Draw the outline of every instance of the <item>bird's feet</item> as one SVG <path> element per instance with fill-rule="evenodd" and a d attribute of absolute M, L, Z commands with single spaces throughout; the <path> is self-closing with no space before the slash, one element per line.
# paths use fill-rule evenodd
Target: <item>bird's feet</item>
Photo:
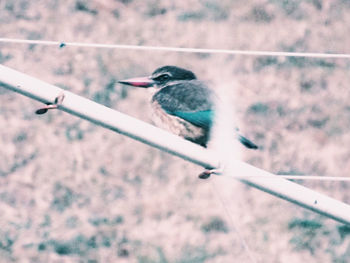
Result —
<path fill-rule="evenodd" d="M 223 167 L 219 167 L 221 168 L 211 169 L 207 169 L 202 172 L 198 177 L 201 179 L 207 179 L 213 174 L 219 175 L 223 173 Z"/>
<path fill-rule="evenodd" d="M 59 95 L 55 98 L 55 100 L 53 104 L 51 103 L 45 103 L 47 104 L 43 107 L 35 111 L 35 113 L 39 115 L 44 114 L 49 110 L 52 109 L 57 109 L 59 105 L 61 105 L 63 101 L 65 96 L 62 90 Z"/>

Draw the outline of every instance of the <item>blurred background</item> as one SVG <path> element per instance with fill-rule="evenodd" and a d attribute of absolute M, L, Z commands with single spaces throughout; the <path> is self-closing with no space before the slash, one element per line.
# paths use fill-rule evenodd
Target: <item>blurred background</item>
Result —
<path fill-rule="evenodd" d="M 60 111 L 53 111 L 41 116 L 33 114 L 42 104 L 0 87 L 0 262 L 177 262 L 350 262 L 350 228 L 228 178 L 215 177 L 200 181 L 197 176 L 203 169 L 183 160 Z M 261 146 L 258 151 L 242 150 L 242 160 L 273 173 L 330 176 L 348 176 L 350 169 L 350 104 L 349 78 L 350 61 L 346 59 L 297 58 L 244 56 L 69 47 L 0 43 L 0 63 L 145 121 L 151 123 L 150 95 L 147 91 L 119 85 L 116 80 L 149 74 L 161 65 L 175 65 L 193 70 L 199 78 L 215 85 L 229 87 L 227 92 L 233 103 L 232 112 L 243 134 Z M 350 53 L 350 1 L 294 0 L 237 1 L 221 0 L 180 1 L 92 0 L 0 0 L 0 37 L 90 43 L 146 45 L 203 48 L 280 51 Z M 306 186 L 350 204 L 349 184 L 340 182 L 297 181 Z"/>

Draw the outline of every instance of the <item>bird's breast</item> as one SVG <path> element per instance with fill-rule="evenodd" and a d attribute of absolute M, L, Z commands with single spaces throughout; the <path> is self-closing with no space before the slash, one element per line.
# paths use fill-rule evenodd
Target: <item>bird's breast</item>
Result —
<path fill-rule="evenodd" d="M 153 113 L 152 120 L 154 121 L 155 125 L 159 127 L 167 130 L 177 135 L 190 140 L 196 142 L 200 144 L 205 144 L 208 136 L 207 131 L 188 122 L 180 118 L 173 115 L 167 113 L 161 106 L 157 101 L 152 101 L 152 105 Z"/>

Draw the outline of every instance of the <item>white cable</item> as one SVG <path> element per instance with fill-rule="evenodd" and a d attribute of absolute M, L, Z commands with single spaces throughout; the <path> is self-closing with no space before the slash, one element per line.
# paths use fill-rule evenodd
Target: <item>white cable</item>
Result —
<path fill-rule="evenodd" d="M 146 50 L 167 51 L 175 52 L 192 53 L 217 53 L 224 54 L 241 55 L 264 56 L 274 56 L 297 57 L 306 57 L 329 58 L 343 58 L 350 59 L 350 54 L 342 53 L 326 53 L 304 52 L 290 52 L 268 51 L 246 50 L 215 49 L 205 48 L 190 48 L 180 47 L 158 46 L 131 45 L 117 44 L 103 44 L 93 43 L 71 42 L 58 41 L 36 40 L 19 39 L 7 38 L 0 38 L 0 42 L 5 43 L 17 43 L 28 44 L 51 45 L 55 45 L 61 48 L 66 46 L 89 47 L 101 48 L 120 49 Z"/>
<path fill-rule="evenodd" d="M 106 128 L 130 137 L 199 165 L 208 169 L 220 168 L 220 161 L 214 152 L 183 139 L 175 135 L 109 108 L 65 90 L 25 74 L 4 66 L 0 65 L 0 85 L 34 99 L 46 103 L 54 103 L 59 101 L 60 96 L 64 95 L 64 100 L 58 105 L 59 109 L 102 126 Z M 350 224 L 350 205 L 293 182 L 278 177 L 268 172 L 241 161 L 232 159 L 233 169 L 232 175 L 247 175 L 240 180 L 246 184 L 313 211 L 346 224 Z M 278 178 L 276 180 L 264 179 L 269 176 Z M 248 177 L 252 175 L 258 175 L 254 177 Z"/>
<path fill-rule="evenodd" d="M 228 175 L 223 175 L 225 176 L 237 179 L 254 178 L 261 178 L 274 180 L 282 178 L 284 179 L 295 180 L 311 180 L 330 181 L 350 181 L 350 177 L 345 177 L 327 176 L 312 176 L 304 175 L 306 176 L 300 175 L 283 175 L 269 176 L 249 175 L 240 176 L 232 175 L 226 176 Z"/>

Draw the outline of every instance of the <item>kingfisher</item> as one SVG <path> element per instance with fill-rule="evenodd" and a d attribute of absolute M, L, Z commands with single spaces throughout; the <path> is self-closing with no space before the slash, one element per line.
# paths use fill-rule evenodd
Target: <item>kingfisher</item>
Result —
<path fill-rule="evenodd" d="M 211 128 L 214 120 L 214 100 L 213 102 L 214 92 L 203 82 L 198 80 L 195 74 L 189 70 L 174 66 L 162 66 L 154 71 L 150 76 L 133 78 L 119 81 L 119 83 L 142 88 L 154 88 L 154 90 L 151 102 L 154 113 L 153 119 L 156 125 L 186 139 L 207 148 Z M 235 132 L 238 140 L 246 147 L 252 149 L 258 149 L 258 146 L 248 139 L 238 133 L 238 128 Z"/>

